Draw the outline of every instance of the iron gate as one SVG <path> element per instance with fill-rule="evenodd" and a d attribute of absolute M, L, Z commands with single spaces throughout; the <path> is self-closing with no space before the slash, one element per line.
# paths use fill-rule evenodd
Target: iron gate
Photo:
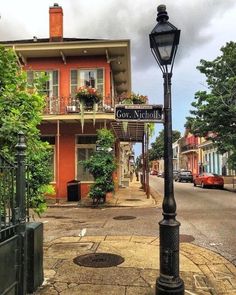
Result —
<path fill-rule="evenodd" d="M 26 259 L 27 255 L 26 251 L 27 247 L 26 242 L 26 217 L 27 219 L 25 196 L 26 189 L 25 172 L 25 151 L 26 147 L 23 133 L 19 133 L 18 138 L 18 142 L 16 146 L 16 163 L 11 163 L 2 156 L 0 154 L 0 257 L 1 261 L 0 266 L 0 295 L 22 295 L 26 294 Z"/>

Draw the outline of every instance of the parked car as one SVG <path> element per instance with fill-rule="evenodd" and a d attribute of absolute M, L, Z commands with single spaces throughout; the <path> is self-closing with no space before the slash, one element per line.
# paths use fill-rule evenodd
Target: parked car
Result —
<path fill-rule="evenodd" d="M 158 174 L 156 170 L 151 170 L 150 175 L 157 175 Z"/>
<path fill-rule="evenodd" d="M 187 170 L 183 170 L 179 171 L 175 177 L 174 176 L 175 181 L 182 182 L 182 181 L 189 182 L 193 182 L 193 176 L 191 171 Z"/>
<path fill-rule="evenodd" d="M 194 186 L 199 185 L 203 188 L 208 187 L 219 187 L 217 188 L 223 189 L 224 187 L 224 179 L 218 175 L 213 173 L 203 173 L 199 175 L 198 175 L 195 177 L 193 182 Z"/>
<path fill-rule="evenodd" d="M 157 176 L 160 177 L 164 178 L 164 172 L 158 172 Z"/>
<path fill-rule="evenodd" d="M 174 180 L 177 176 L 179 171 L 177 170 L 173 170 L 173 178 Z"/>

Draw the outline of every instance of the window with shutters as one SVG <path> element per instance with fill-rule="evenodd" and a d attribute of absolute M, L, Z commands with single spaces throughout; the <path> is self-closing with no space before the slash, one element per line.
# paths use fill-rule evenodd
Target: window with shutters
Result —
<path fill-rule="evenodd" d="M 77 167 L 77 179 L 81 181 L 90 181 L 88 182 L 94 181 L 93 177 L 89 172 L 87 169 L 86 170 L 81 162 L 81 161 L 88 160 L 94 152 L 96 147 L 96 144 L 97 136 L 93 135 L 84 135 L 80 136 L 77 136 L 76 143 L 77 141 L 76 147 Z"/>
<path fill-rule="evenodd" d="M 101 67 L 97 69 L 82 69 L 76 70 L 78 69 L 72 69 L 71 72 L 71 83 L 70 88 L 72 97 L 74 97 L 78 88 L 82 86 L 88 86 L 94 88 L 96 88 L 99 93 L 103 96 L 104 96 L 104 71 Z"/>
<path fill-rule="evenodd" d="M 27 71 L 27 76 L 28 84 L 33 87 L 35 78 L 42 78 L 43 80 L 43 84 L 42 82 L 43 89 L 40 90 L 49 97 L 58 97 L 59 93 L 58 88 L 59 90 L 59 77 L 57 69 L 52 71 Z"/>
<path fill-rule="evenodd" d="M 59 74 L 57 70 L 52 70 L 54 71 L 27 71 L 27 75 L 28 85 L 33 86 L 35 82 L 34 82 L 36 78 L 38 78 L 42 79 L 42 89 L 40 90 L 47 98 L 47 108 L 49 112 L 53 114 L 58 113 L 59 109 Z"/>

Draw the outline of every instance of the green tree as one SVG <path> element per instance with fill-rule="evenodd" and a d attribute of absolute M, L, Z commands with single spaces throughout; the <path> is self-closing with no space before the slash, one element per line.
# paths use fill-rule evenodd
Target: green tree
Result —
<path fill-rule="evenodd" d="M 135 164 L 135 168 L 138 172 L 141 171 L 142 167 L 142 155 L 140 155 L 136 157 Z"/>
<path fill-rule="evenodd" d="M 212 61 L 201 60 L 199 66 L 197 67 L 200 72 L 205 75 L 208 88 L 208 91 L 198 91 L 195 95 L 195 101 L 191 103 L 194 109 L 190 111 L 191 116 L 187 117 L 186 127 L 190 129 L 190 131 L 196 135 L 202 136 L 211 139 L 221 153 L 229 152 L 230 155 L 228 164 L 232 169 L 236 169 L 236 42 L 229 42 L 223 47 L 221 49 L 222 54 Z M 207 136 L 211 134 L 210 138 Z"/>
<path fill-rule="evenodd" d="M 51 179 L 50 158 L 50 149 L 49 144 L 41 141 L 39 131 L 37 127 L 41 121 L 41 115 L 44 107 L 45 97 L 38 92 L 36 87 L 29 87 L 26 74 L 21 68 L 14 51 L 0 47 L 0 150 L 2 155 L 9 160 L 13 161 L 15 153 L 15 146 L 17 142 L 17 135 L 19 131 L 23 131 L 27 140 L 26 161 L 29 168 L 28 175 L 28 180 L 30 191 L 30 203 L 38 214 L 42 213 L 46 209 L 46 205 L 44 195 L 49 189 L 48 185 Z M 36 85 L 40 85 L 40 80 L 38 80 Z"/>
<path fill-rule="evenodd" d="M 152 144 L 151 142 L 151 147 L 149 150 L 149 161 L 157 160 L 163 158 L 164 156 L 164 130 L 160 131 L 158 136 Z M 181 134 L 179 131 L 175 130 L 173 130 L 172 133 L 172 143 L 176 141 L 176 140 L 180 138 Z"/>

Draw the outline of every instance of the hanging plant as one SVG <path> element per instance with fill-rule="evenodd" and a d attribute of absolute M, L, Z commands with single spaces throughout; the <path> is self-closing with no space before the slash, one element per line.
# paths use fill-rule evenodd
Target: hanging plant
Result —
<path fill-rule="evenodd" d="M 148 124 L 148 123 L 144 123 L 144 131 L 146 135 L 149 127 Z"/>
<path fill-rule="evenodd" d="M 128 121 L 123 121 L 122 124 L 123 129 L 126 135 L 128 128 Z"/>
<path fill-rule="evenodd" d="M 95 117 L 97 110 L 98 112 L 98 103 L 94 103 L 93 108 L 93 123 L 94 127 L 95 125 L 96 115 Z"/>
<path fill-rule="evenodd" d="M 124 95 L 120 97 L 121 104 L 125 104 L 129 105 L 136 104 L 147 104 L 148 102 L 148 97 L 143 95 L 137 94 L 136 94 L 132 92 L 130 96 L 128 96 Z M 122 126 L 125 133 L 127 133 L 128 126 L 128 122 L 124 121 L 123 123 L 122 121 Z"/>
<path fill-rule="evenodd" d="M 81 126 L 82 132 L 83 134 L 84 124 L 84 102 L 82 101 L 79 102 L 81 114 Z"/>
<path fill-rule="evenodd" d="M 79 100 L 81 115 L 81 123 L 82 131 L 83 133 L 84 123 L 84 111 L 87 107 L 88 108 L 93 110 L 93 122 L 95 126 L 95 115 L 98 109 L 98 104 L 101 100 L 102 98 L 95 88 L 90 87 L 86 86 L 82 86 L 78 88 L 78 89 L 75 97 Z"/>
<path fill-rule="evenodd" d="M 120 97 L 121 103 L 122 104 L 147 104 L 148 102 L 148 98 L 147 96 L 133 93 L 132 92 L 130 96 L 122 96 Z"/>

